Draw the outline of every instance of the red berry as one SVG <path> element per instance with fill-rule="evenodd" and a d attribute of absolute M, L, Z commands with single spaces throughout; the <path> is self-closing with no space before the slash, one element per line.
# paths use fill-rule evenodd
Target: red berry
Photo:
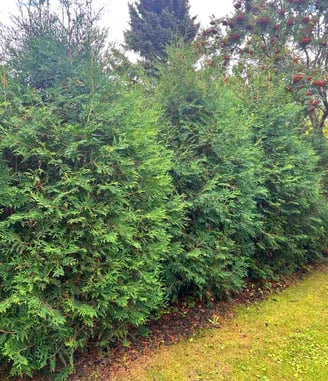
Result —
<path fill-rule="evenodd" d="M 304 74 L 298 74 L 294 76 L 293 79 L 293 83 L 296 83 L 300 81 L 304 78 Z"/>
<path fill-rule="evenodd" d="M 239 2 L 234 3 L 233 5 L 236 9 L 240 9 L 242 5 L 241 2 L 237 1 Z"/>
<path fill-rule="evenodd" d="M 300 42 L 301 45 L 308 45 L 312 40 L 313 39 L 309 36 L 305 36 L 307 37 L 303 37 Z"/>
<path fill-rule="evenodd" d="M 325 87 L 326 83 L 326 81 L 324 80 L 318 79 L 320 80 L 315 80 L 311 83 L 315 86 L 320 87 Z"/>
<path fill-rule="evenodd" d="M 302 19 L 302 23 L 307 24 L 310 22 L 310 17 L 308 16 L 304 16 Z"/>

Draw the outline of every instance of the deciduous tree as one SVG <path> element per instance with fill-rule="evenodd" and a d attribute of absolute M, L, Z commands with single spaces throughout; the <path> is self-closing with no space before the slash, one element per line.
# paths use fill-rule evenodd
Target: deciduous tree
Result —
<path fill-rule="evenodd" d="M 328 13 L 326 0 L 236 0 L 234 4 L 235 10 L 232 16 L 212 21 L 212 26 L 204 32 L 203 36 L 206 40 L 211 51 L 214 55 L 219 52 L 221 58 L 220 62 L 223 67 L 234 66 L 244 77 L 248 76 L 248 66 L 253 71 L 255 67 L 267 73 L 268 81 L 271 77 L 270 73 L 280 74 L 279 80 L 284 80 L 288 91 L 292 92 L 294 99 L 301 104 L 313 128 L 322 132 L 328 116 L 327 86 L 328 54 Z"/>

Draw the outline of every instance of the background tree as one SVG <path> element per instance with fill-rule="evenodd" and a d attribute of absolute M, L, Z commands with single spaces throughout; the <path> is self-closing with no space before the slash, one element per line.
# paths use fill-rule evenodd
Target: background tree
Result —
<path fill-rule="evenodd" d="M 158 60 L 165 61 L 167 57 L 166 51 L 166 47 L 175 41 L 181 39 L 188 42 L 193 40 L 200 25 L 195 23 L 195 18 L 191 18 L 189 14 L 189 9 L 188 0 L 141 0 L 134 5 L 129 3 L 130 23 L 130 30 L 125 32 L 125 40 L 128 48 L 133 50 L 138 53 L 147 60 L 152 61 Z"/>
<path fill-rule="evenodd" d="M 56 13 L 51 8 L 49 1 L 30 1 L 26 3 L 20 3 L 20 15 L 13 18 L 14 26 L 9 28 L 5 32 L 5 38 L 2 44 L 2 58 L 3 62 L 9 62 L 13 72 L 21 84 L 40 90 L 44 90 L 53 87 L 59 87 L 67 94 L 71 91 L 81 92 L 83 86 L 73 86 L 83 82 L 84 92 L 93 87 L 92 83 L 95 73 L 93 69 L 99 67 L 101 54 L 104 44 L 105 33 L 95 26 L 101 13 L 95 12 L 91 2 L 60 0 L 61 11 Z"/>
<path fill-rule="evenodd" d="M 210 51 L 215 55 L 219 54 L 221 58 L 220 63 L 224 67 L 228 67 L 230 63 L 244 76 L 249 76 L 248 68 L 253 72 L 255 67 L 266 72 L 269 80 L 272 73 L 280 74 L 279 80 L 284 80 L 288 91 L 292 92 L 295 100 L 302 105 L 304 112 L 311 123 L 313 129 L 322 132 L 328 116 L 327 85 L 328 55 L 327 43 L 328 39 L 328 13 L 326 0 L 236 0 L 234 4 L 235 10 L 232 16 L 212 21 L 212 26 L 204 32 L 203 36 L 206 40 Z M 279 79 L 275 74 L 274 78 Z"/>

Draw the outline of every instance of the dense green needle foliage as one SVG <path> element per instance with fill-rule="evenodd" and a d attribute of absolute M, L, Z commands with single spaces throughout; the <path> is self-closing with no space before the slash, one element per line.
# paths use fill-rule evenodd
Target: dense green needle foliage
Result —
<path fill-rule="evenodd" d="M 171 167 L 170 156 L 165 147 L 157 145 L 158 112 L 147 103 L 142 89 L 135 86 L 130 92 L 123 81 L 110 79 L 96 59 L 97 53 L 90 44 L 84 57 L 78 57 L 78 68 L 67 57 L 65 73 L 59 68 L 43 66 L 39 56 L 41 66 L 28 65 L 28 58 L 34 59 L 29 48 L 31 42 L 39 54 L 46 54 L 50 63 L 57 50 L 49 50 L 54 38 L 65 52 L 66 46 L 56 33 L 45 34 L 41 46 L 33 33 L 14 49 L 2 71 L 0 114 L 0 164 L 1 178 L 0 217 L 0 358 L 10 362 L 13 374 L 31 374 L 36 370 L 48 369 L 54 372 L 64 365 L 65 369 L 56 375 L 58 379 L 64 378 L 73 370 L 73 355 L 76 349 L 84 347 L 91 340 L 107 346 L 126 335 L 129 327 L 140 325 L 164 304 L 164 293 L 161 278 L 161 257 L 170 248 L 170 229 L 181 224 L 180 209 L 183 204 L 171 197 L 173 189 L 168 171 Z M 38 75 L 51 78 L 51 72 L 59 76 L 48 82 L 37 82 Z M 85 46 L 83 40 L 74 52 Z M 50 25 L 45 15 L 45 29 Z M 19 62 L 25 64 L 18 71 Z"/>
<path fill-rule="evenodd" d="M 89 339 L 112 340 L 125 334 L 127 325 L 140 325 L 155 310 L 161 306 L 163 293 L 159 279 L 159 258 L 167 249 L 169 238 L 167 231 L 169 196 L 172 190 L 168 173 L 170 163 L 156 143 L 154 129 L 156 114 L 150 109 L 143 110 L 142 98 L 137 92 L 120 96 L 108 103 L 109 99 L 97 100 L 91 110 L 85 110 L 85 123 L 63 123 L 54 106 L 44 104 L 38 95 L 32 92 L 24 94 L 24 103 L 15 98 L 6 105 L 8 112 L 2 109 L 0 153 L 2 175 L 0 236 L 0 276 L 1 282 L 0 297 L 1 354 L 13 362 L 15 373 L 29 373 L 33 369 L 41 369 L 49 364 L 54 370 L 57 357 L 72 365 L 72 353 Z"/>
<path fill-rule="evenodd" d="M 10 65 L 20 83 L 37 89 L 41 91 L 46 89 L 58 87 L 64 89 L 71 86 L 71 82 L 89 79 L 85 82 L 83 92 L 87 93 L 92 90 L 93 70 L 100 66 L 100 53 L 104 46 L 105 33 L 96 27 L 99 15 L 93 12 L 88 3 L 84 4 L 78 0 L 73 1 L 62 1 L 62 17 L 58 14 L 52 12 L 48 2 L 31 2 L 24 13 L 24 7 L 22 8 L 23 16 L 15 19 L 14 26 L 4 32 L 4 54 L 6 61 L 10 61 Z M 75 86 L 75 95 L 82 93 L 82 86 Z"/>
<path fill-rule="evenodd" d="M 224 80 L 210 67 L 200 70 L 195 70 L 196 57 L 191 49 L 181 47 L 171 50 L 168 64 L 162 68 L 161 80 L 158 86 L 158 97 L 163 109 L 166 127 L 162 129 L 162 135 L 167 145 L 174 153 L 174 166 L 171 171 L 176 191 L 185 197 L 187 204 L 185 229 L 176 238 L 182 253 L 178 256 L 169 256 L 165 263 L 166 282 L 173 298 L 182 293 L 195 292 L 202 297 L 222 295 L 241 286 L 246 275 L 257 278 L 271 278 L 278 274 L 289 272 L 321 256 L 322 249 L 326 246 L 327 208 L 322 186 L 323 170 L 318 164 L 319 158 L 306 136 L 300 134 L 302 130 L 306 130 L 301 107 L 297 107 L 282 85 L 271 89 L 261 74 L 247 86 L 241 86 L 239 79 Z"/>
<path fill-rule="evenodd" d="M 135 4 L 129 4 L 130 22 L 130 30 L 125 32 L 125 39 L 128 47 L 138 53 L 143 57 L 150 61 L 166 61 L 167 57 L 166 48 L 171 44 L 182 38 L 185 42 L 193 41 L 200 25 L 195 23 L 195 18 L 191 18 L 189 14 L 189 6 L 187 0 L 142 0 Z"/>
<path fill-rule="evenodd" d="M 226 292 L 242 285 L 243 279 L 247 273 L 248 264 L 254 250 L 253 239 L 261 225 L 261 221 L 257 215 L 255 199 L 257 195 L 266 191 L 261 185 L 259 176 L 261 153 L 259 149 L 252 144 L 250 126 L 253 119 L 238 97 L 238 87 L 232 84 L 227 86 L 222 79 L 215 79 L 214 71 L 194 71 L 195 53 L 188 48 L 182 47 L 176 50 L 172 50 L 169 59 L 169 64 L 162 68 L 161 81 L 158 87 L 158 96 L 163 109 L 166 126 L 162 131 L 163 138 L 168 146 L 174 153 L 174 166 L 171 172 L 177 192 L 185 197 L 188 206 L 186 212 L 187 226 L 176 239 L 182 246 L 182 252 L 178 257 L 168 256 L 165 266 L 168 286 L 174 296 L 191 290 L 196 291 L 202 297 L 209 295 L 222 296 Z"/>
<path fill-rule="evenodd" d="M 299 266 L 317 258 L 321 250 L 327 243 L 326 233 L 327 221 L 327 207 L 322 188 L 323 168 L 318 169 L 318 162 L 319 158 L 306 136 L 299 134 L 304 126 L 302 108 L 295 105 L 290 96 L 282 87 L 274 89 L 267 87 L 260 74 L 259 82 L 254 81 L 254 86 L 249 86 L 245 94 L 250 103 L 250 111 L 254 116 L 253 129 L 254 141 L 263 150 L 262 173 L 262 180 L 267 192 L 264 196 L 257 199 L 258 208 L 263 222 L 262 231 L 257 239 L 255 261 L 256 267 L 252 270 L 259 271 L 256 276 L 266 277 L 286 271 L 292 271 Z"/>
<path fill-rule="evenodd" d="M 7 50 L 2 51 L 0 71 L 0 360 L 9 363 L 12 375 L 32 375 L 39 370 L 59 380 L 64 379 L 74 370 L 74 353 L 93 343 L 108 347 L 127 336 L 131 331 L 162 311 L 164 305 L 188 293 L 209 299 L 225 297 L 231 292 L 242 287 L 245 277 L 265 280 L 299 268 L 320 257 L 327 244 L 328 217 L 326 195 L 327 141 L 321 130 L 311 134 L 304 109 L 286 89 L 284 80 L 279 73 L 270 75 L 249 64 L 246 78 L 243 70 L 228 74 L 214 65 L 203 65 L 208 58 L 199 57 L 199 45 L 195 49 L 182 42 L 164 52 L 167 64 L 153 63 L 157 76 L 145 75 L 140 64 L 132 67 L 118 55 L 112 61 L 103 49 L 103 35 L 95 26 L 96 19 L 88 6 L 77 0 L 73 2 L 62 1 L 64 19 L 52 13 L 46 1 L 30 3 L 27 14 L 17 21 L 16 32 L 7 34 Z M 178 2 L 181 6 L 179 18 L 186 17 L 186 2 Z M 166 41 L 156 51 L 161 56 Z"/>

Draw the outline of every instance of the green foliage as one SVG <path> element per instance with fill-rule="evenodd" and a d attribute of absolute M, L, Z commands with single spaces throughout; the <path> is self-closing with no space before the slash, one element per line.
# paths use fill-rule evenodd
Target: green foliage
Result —
<path fill-rule="evenodd" d="M 234 4 L 235 10 L 231 16 L 213 21 L 211 27 L 203 34 L 210 52 L 215 55 L 219 54 L 221 58 L 220 63 L 225 67 L 233 66 L 246 75 L 249 67 L 268 72 L 270 78 L 270 72 L 279 73 L 286 82 L 286 86 L 293 94 L 296 101 L 303 106 L 305 115 L 309 118 L 314 129 L 323 130 L 328 116 L 327 89 L 328 52 L 327 48 L 328 28 L 328 14 L 326 0 L 236 0 Z"/>
<path fill-rule="evenodd" d="M 100 64 L 101 51 L 104 46 L 104 34 L 95 26 L 100 15 L 94 13 L 91 7 L 91 2 L 83 5 L 80 1 L 61 1 L 60 13 L 54 13 L 50 7 L 49 2 L 31 3 L 21 8 L 21 16 L 15 18 L 14 26 L 4 31 L 5 39 L 5 45 L 3 54 L 5 62 L 10 62 L 11 67 L 21 84 L 41 90 L 57 87 L 66 88 L 66 97 L 73 88 L 68 84 L 78 83 L 90 77 L 84 92 L 92 91 L 92 70 Z M 81 86 L 75 94 L 81 91 Z"/>
<path fill-rule="evenodd" d="M 257 171 L 260 161 L 260 152 L 257 147 L 252 145 L 251 130 L 252 118 L 243 107 L 238 96 L 238 87 L 233 84 L 224 84 L 222 80 L 216 79 L 213 71 L 195 71 L 196 56 L 193 51 L 186 46 L 172 51 L 167 65 L 162 68 L 162 77 L 158 89 L 158 98 L 163 107 L 164 117 L 167 123 L 161 134 L 162 138 L 174 154 L 174 166 L 171 171 L 176 191 L 185 198 L 187 205 L 186 216 L 187 224 L 184 230 L 175 238 L 181 246 L 181 253 L 177 256 L 169 255 L 164 264 L 167 285 L 173 297 L 187 291 L 196 291 L 202 298 L 211 295 L 222 296 L 229 290 L 241 287 L 254 248 L 252 240 L 256 235 L 261 223 L 257 216 L 255 196 L 264 191 L 259 185 Z"/>
<path fill-rule="evenodd" d="M 186 42 L 192 41 L 196 35 L 199 25 L 194 23 L 194 18 L 190 18 L 189 13 L 189 6 L 187 0 L 142 0 L 135 4 L 129 4 L 130 22 L 131 29 L 125 32 L 125 38 L 128 48 L 140 53 L 140 55 L 150 61 L 166 61 L 167 58 L 166 51 L 167 46 L 180 39 L 182 39 Z"/>
<path fill-rule="evenodd" d="M 300 134 L 303 124 L 302 112 L 285 92 L 283 88 L 271 89 L 267 87 L 260 77 L 259 82 L 254 83 L 254 87 L 250 86 L 246 94 L 251 104 L 250 110 L 254 115 L 254 140 L 263 150 L 263 160 L 262 164 L 264 185 L 268 192 L 257 200 L 259 210 L 262 214 L 263 224 L 261 233 L 257 239 L 257 247 L 253 271 L 258 276 L 265 277 L 292 271 L 310 261 L 318 258 L 327 244 L 326 234 L 328 218 L 326 201 L 323 196 L 322 181 L 322 168 L 318 168 L 318 157 L 307 138 Z"/>
<path fill-rule="evenodd" d="M 221 296 L 226 292 L 242 285 L 243 277 L 247 274 L 253 277 L 271 277 L 274 273 L 290 272 L 319 257 L 327 244 L 325 233 L 327 226 L 327 209 L 322 186 L 322 168 L 308 138 L 300 133 L 306 129 L 301 108 L 297 107 L 283 87 L 274 87 L 275 79 L 270 87 L 262 76 L 255 77 L 249 84 L 241 86 L 238 77 L 223 81 L 215 70 L 211 68 L 196 70 L 197 55 L 188 48 L 181 47 L 171 51 L 169 63 L 162 69 L 162 78 L 158 88 L 158 95 L 167 125 L 162 131 L 163 140 L 174 153 L 174 166 L 171 171 L 177 192 L 185 197 L 188 207 L 186 213 L 187 225 L 181 235 L 176 237 L 181 253 L 177 257 L 169 256 L 165 262 L 168 287 L 173 297 L 187 291 L 195 291 L 202 296 L 213 295 Z"/>
<path fill-rule="evenodd" d="M 110 96 L 106 95 L 116 90 L 107 86 L 89 105 L 80 118 L 86 122 L 66 123 L 56 105 L 46 105 L 38 93 L 28 90 L 21 99 L 13 98 L 2 112 L 0 151 L 1 164 L 0 267 L 0 295 L 1 357 L 12 363 L 12 374 L 30 374 L 47 366 L 54 372 L 58 362 L 72 368 L 72 357 L 75 350 L 84 346 L 91 338 L 105 344 L 125 334 L 128 327 L 141 325 L 164 302 L 160 278 L 160 257 L 168 248 L 170 238 L 167 231 L 170 218 L 167 210 L 175 205 L 170 199 L 172 188 L 167 172 L 170 166 L 169 156 L 156 143 L 156 114 L 150 107 L 145 110 L 143 92 L 136 91 L 129 93 L 122 90 Z"/>
<path fill-rule="evenodd" d="M 49 11 L 47 2 L 39 1 L 23 23 L 0 68 L 0 359 L 10 363 L 13 375 L 32 375 L 36 371 L 51 372 L 58 380 L 64 379 L 74 370 L 73 355 L 92 341 L 107 346 L 126 337 L 131 327 L 140 326 L 154 314 L 160 315 L 164 303 L 188 292 L 207 298 L 226 296 L 231 291 L 242 287 L 244 277 L 268 278 L 303 266 L 320 256 L 327 243 L 328 212 L 323 190 L 327 181 L 321 172 L 327 163 L 326 140 L 319 129 L 310 135 L 303 108 L 296 105 L 294 94 L 285 91 L 285 79 L 278 73 L 258 70 L 257 65 L 237 70 L 226 79 L 214 64 L 206 66 L 195 50 L 181 43 L 166 52 L 167 64 L 156 66 L 158 83 L 144 76 L 140 67 L 131 65 L 116 52 L 109 57 L 102 57 L 102 43 L 87 8 L 80 7 L 74 21 L 70 17 L 71 2 L 61 1 L 63 9 L 67 11 L 65 25 Z M 172 11 L 182 21 L 187 14 L 186 2 L 170 3 L 165 12 Z M 151 6 L 158 17 L 162 16 L 163 2 L 144 1 L 142 7 Z"/>
<path fill-rule="evenodd" d="M 161 278 L 161 258 L 170 247 L 170 229 L 181 225 L 180 210 L 183 205 L 171 197 L 173 190 L 168 172 L 171 165 L 169 153 L 157 144 L 158 115 L 141 90 L 135 87 L 129 92 L 125 82 L 108 76 L 103 69 L 99 49 L 101 42 L 94 40 L 98 33 L 90 21 L 88 9 L 78 8 L 75 13 L 76 19 L 70 19 L 71 3 L 63 2 L 63 9 L 67 11 L 66 28 L 56 15 L 50 14 L 47 2 L 29 6 L 27 17 L 18 20 L 17 44 L 12 44 L 1 72 L 0 132 L 0 155 L 1 192 L 0 201 L 0 357 L 11 364 L 11 373 L 21 375 L 45 369 L 55 373 L 56 379 L 64 379 L 73 369 L 73 354 L 91 340 L 105 346 L 125 336 L 129 327 L 142 325 L 163 303 L 163 288 Z"/>

